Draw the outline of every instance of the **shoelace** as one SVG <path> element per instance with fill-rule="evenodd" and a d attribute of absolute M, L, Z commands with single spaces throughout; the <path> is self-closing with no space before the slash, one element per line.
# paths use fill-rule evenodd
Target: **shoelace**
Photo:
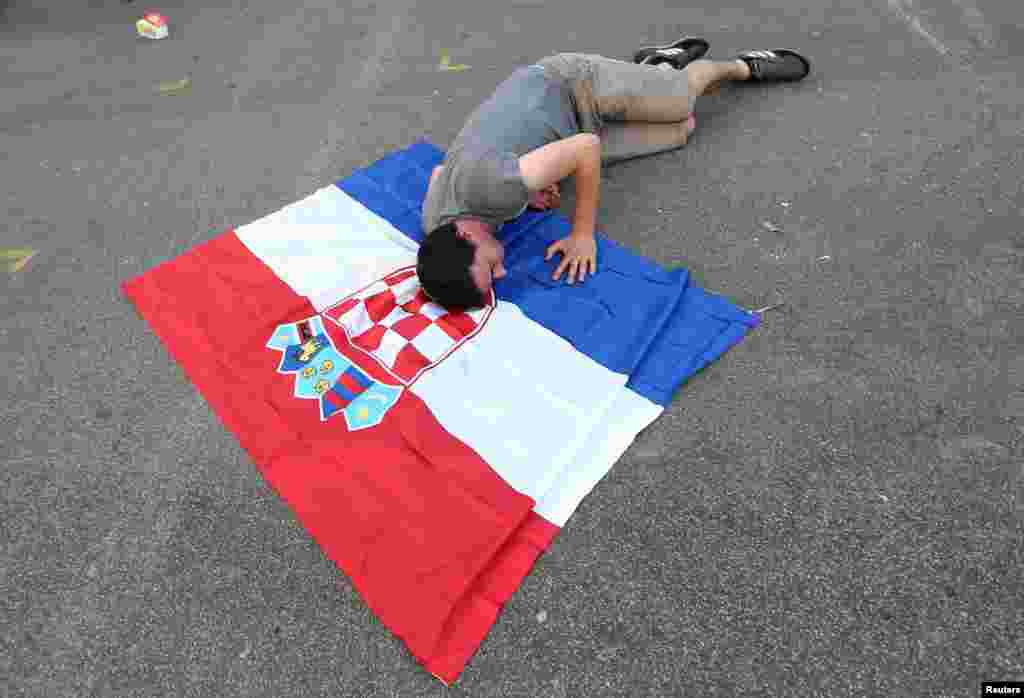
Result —
<path fill-rule="evenodd" d="M 753 50 L 744 53 L 742 57 L 749 60 L 748 66 L 752 75 L 756 78 L 760 79 L 763 74 L 762 69 L 762 62 L 771 62 L 778 61 L 780 57 L 776 54 L 768 50 Z"/>
<path fill-rule="evenodd" d="M 641 64 L 650 64 L 654 59 L 671 56 L 685 55 L 687 50 L 675 47 L 669 47 L 671 48 L 658 49 L 647 56 L 641 61 Z"/>
<path fill-rule="evenodd" d="M 766 50 L 753 50 L 743 54 L 743 57 L 748 58 L 754 58 L 768 60 L 775 60 L 779 57 L 774 52 Z"/>

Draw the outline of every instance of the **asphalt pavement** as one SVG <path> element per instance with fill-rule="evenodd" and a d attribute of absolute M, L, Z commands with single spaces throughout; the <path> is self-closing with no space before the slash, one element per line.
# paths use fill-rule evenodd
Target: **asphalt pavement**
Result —
<path fill-rule="evenodd" d="M 975 696 L 984 680 L 1024 679 L 1024 351 L 1024 238 L 1021 231 L 1023 5 L 1012 0 L 770 0 L 727 7 L 709 0 L 689 4 L 556 2 L 245 0 L 69 3 L 0 1 L 0 247 L 38 251 L 18 272 L 4 271 L 0 341 L 5 390 L 0 417 L 0 696 L 26 696 L 495 696 Z M 799 85 L 731 86 L 697 104 L 698 129 L 684 149 L 607 169 L 598 219 L 603 233 L 668 266 L 686 266 L 696 282 L 750 309 L 784 301 L 749 338 L 689 383 L 580 507 L 505 610 L 460 680 L 449 689 L 421 670 L 304 531 L 118 290 L 118 284 L 234 226 L 253 221 L 422 137 L 445 148 L 469 112 L 515 67 L 563 50 L 627 57 L 636 46 L 701 34 L 719 59 L 749 48 L 795 47 L 813 59 L 813 74 Z M 133 22 L 152 6 L 170 17 L 170 37 L 157 41 L 137 38 Z M 187 78 L 189 87 L 161 94 L 158 83 Z M 467 71 L 438 70 L 442 50 Z"/>

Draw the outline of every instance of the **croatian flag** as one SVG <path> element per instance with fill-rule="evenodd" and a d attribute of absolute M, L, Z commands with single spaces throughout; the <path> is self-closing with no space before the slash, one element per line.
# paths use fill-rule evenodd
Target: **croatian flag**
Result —
<path fill-rule="evenodd" d="M 728 350 L 757 324 L 757 316 L 688 283 L 686 270 L 667 270 L 602 236 L 598 240 L 598 274 L 574 285 L 550 280 L 558 259 L 544 260 L 545 247 L 569 233 L 569 221 L 557 213 L 528 211 L 503 228 L 508 276 L 498 281 L 485 309 L 451 313 L 423 296 L 415 275 L 421 208 L 431 169 L 443 159 L 442 151 L 421 141 L 264 218 L 231 230 L 122 284 L 130 298 L 211 406 L 329 557 L 342 569 L 371 608 L 428 671 L 448 685 L 458 677 L 521 582 L 580 503 L 645 427 L 658 417 L 683 382 Z"/>

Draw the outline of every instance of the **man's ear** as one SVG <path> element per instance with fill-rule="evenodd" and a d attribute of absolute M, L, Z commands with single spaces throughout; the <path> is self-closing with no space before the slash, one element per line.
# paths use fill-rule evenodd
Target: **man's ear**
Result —
<path fill-rule="evenodd" d="M 466 240 L 474 245 L 478 245 L 480 241 L 480 231 L 472 223 L 468 225 L 462 225 L 460 220 L 454 223 L 457 237 Z"/>

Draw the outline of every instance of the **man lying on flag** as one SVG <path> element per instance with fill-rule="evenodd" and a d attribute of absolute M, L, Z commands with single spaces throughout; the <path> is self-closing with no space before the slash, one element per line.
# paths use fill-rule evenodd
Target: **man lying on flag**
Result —
<path fill-rule="evenodd" d="M 787 52 L 751 52 L 732 64 L 693 60 L 707 50 L 706 42 L 687 38 L 674 45 L 641 50 L 635 64 L 564 53 L 514 73 L 474 115 L 447 156 L 427 142 L 410 146 L 275 212 L 217 236 L 123 284 L 123 289 L 277 492 L 380 619 L 430 673 L 449 684 L 458 677 L 524 579 L 582 501 L 642 431 L 664 411 L 683 382 L 737 344 L 758 322 L 758 316 L 690 283 L 686 269 L 668 270 L 593 232 L 601 163 L 683 144 L 692 128 L 690 95 L 705 94 L 716 79 L 803 77 L 806 63 Z M 543 209 L 558 205 L 558 180 L 577 177 L 576 218 L 520 214 L 527 205 Z M 576 288 L 552 281 L 542 255 L 564 254 L 556 276 L 578 281 L 595 272 L 599 248 L 603 274 Z"/>
<path fill-rule="evenodd" d="M 602 165 L 682 147 L 696 126 L 692 107 L 697 96 L 717 93 L 721 81 L 794 81 L 804 79 L 811 69 L 807 58 L 787 49 L 746 51 L 731 61 L 700 60 L 710 46 L 704 39 L 688 37 L 668 45 L 643 48 L 634 54 L 632 63 L 589 54 L 561 53 L 514 71 L 470 117 L 447 152 L 447 158 L 433 171 L 423 208 L 423 229 L 428 233 L 419 250 L 417 272 L 424 291 L 440 305 L 458 309 L 485 306 L 494 280 L 505 276 L 503 244 L 496 237 L 503 223 L 519 216 L 529 206 L 540 211 L 560 205 L 559 181 L 571 175 L 575 176 L 576 202 L 570 235 L 548 246 L 545 260 L 560 252 L 563 256 L 552 278 L 558 281 L 565 271 L 569 285 L 597 272 L 594 232 Z"/>

